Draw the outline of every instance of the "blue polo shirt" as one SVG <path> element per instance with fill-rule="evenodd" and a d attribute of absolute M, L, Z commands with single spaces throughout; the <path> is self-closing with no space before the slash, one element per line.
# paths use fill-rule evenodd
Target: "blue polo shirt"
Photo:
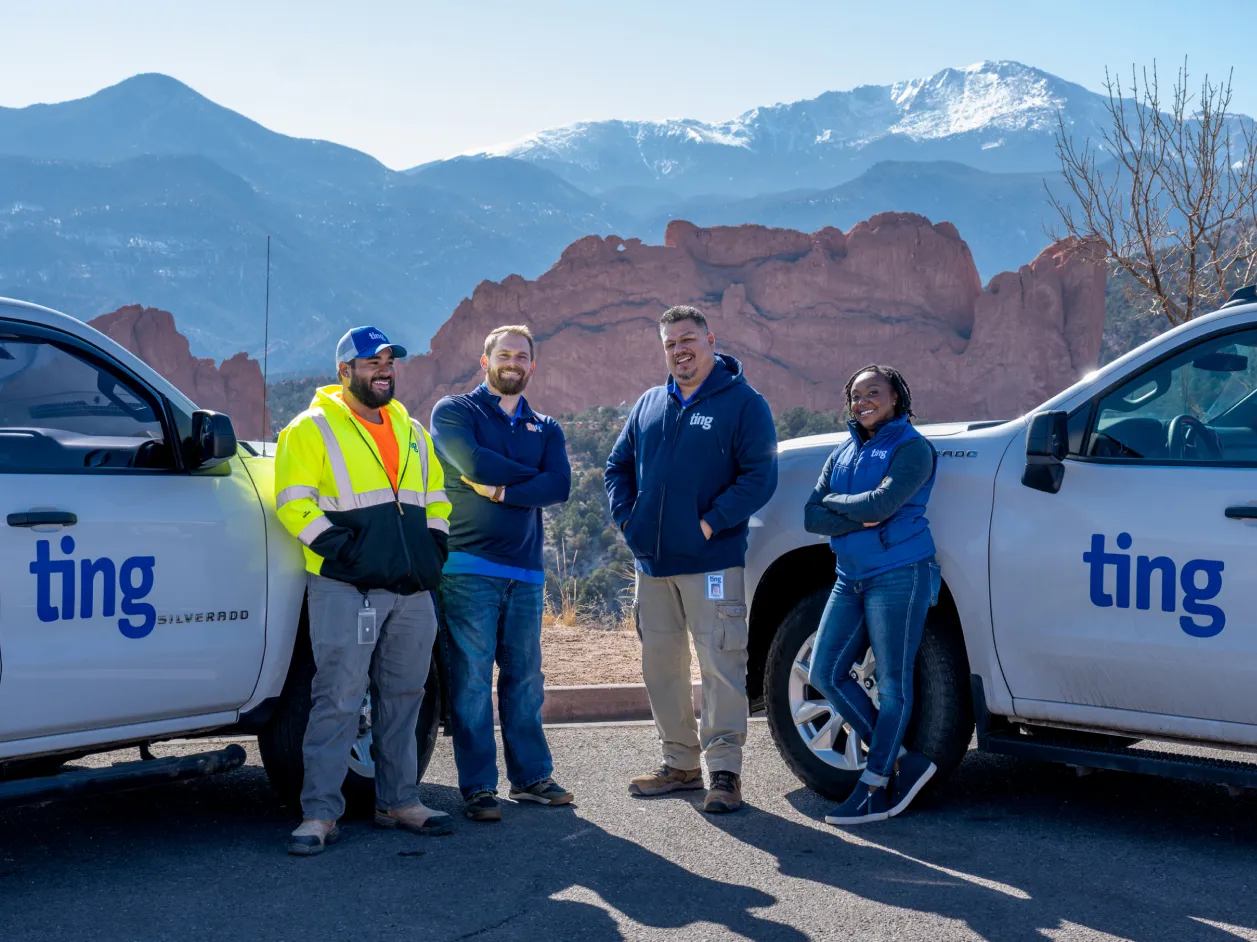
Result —
<path fill-rule="evenodd" d="M 542 507 L 568 500 L 571 474 L 562 429 L 553 418 L 535 413 L 522 396 L 512 416 L 501 410 L 500 398 L 482 384 L 470 394 L 442 398 L 433 409 L 430 426 L 436 451 L 445 471 L 445 488 L 451 504 L 449 555 L 443 571 L 450 574 L 473 574 L 540 584 L 544 582 Z M 481 485 L 506 487 L 502 504 L 481 496 L 461 481 L 462 476 Z"/>
<path fill-rule="evenodd" d="M 689 397 L 683 396 L 673 377 L 669 375 L 666 385 L 668 390 L 671 394 L 680 403 L 683 408 L 686 407 L 697 398 L 711 377 L 710 372 Z M 715 372 L 714 367 L 712 372 Z"/>

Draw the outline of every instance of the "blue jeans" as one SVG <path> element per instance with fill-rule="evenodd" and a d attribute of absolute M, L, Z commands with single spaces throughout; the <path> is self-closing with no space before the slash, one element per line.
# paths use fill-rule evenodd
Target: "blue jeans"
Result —
<path fill-rule="evenodd" d="M 498 775 L 492 694 L 492 678 L 495 659 L 499 667 L 498 698 L 507 772 L 512 786 L 524 789 L 551 776 L 552 760 L 541 719 L 544 690 L 540 636 L 544 586 L 510 579 L 466 574 L 445 574 L 441 586 L 444 627 L 441 636 L 450 683 L 449 702 L 455 760 L 459 775 L 459 787 L 465 799 L 480 791 L 497 791 Z"/>
<path fill-rule="evenodd" d="M 937 591 L 935 562 L 931 558 L 859 581 L 848 581 L 838 576 L 821 619 L 811 663 L 809 681 L 837 710 L 869 749 L 867 765 L 860 781 L 882 787 L 889 781 L 912 711 L 914 665 L 928 611 Z M 850 676 L 851 668 L 872 645 L 880 710 L 875 708 L 860 682 Z"/>

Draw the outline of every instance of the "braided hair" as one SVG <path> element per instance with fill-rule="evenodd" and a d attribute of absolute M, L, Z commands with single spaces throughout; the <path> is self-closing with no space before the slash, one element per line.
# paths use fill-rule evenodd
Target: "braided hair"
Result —
<path fill-rule="evenodd" d="M 848 415 L 852 414 L 852 389 L 857 378 L 862 374 L 871 372 L 882 376 L 890 385 L 896 397 L 894 414 L 896 418 L 906 416 L 910 419 L 914 416 L 911 400 L 911 392 L 907 382 L 899 371 L 891 367 L 878 364 L 872 364 L 863 367 L 854 372 L 845 385 L 845 402 Z"/>

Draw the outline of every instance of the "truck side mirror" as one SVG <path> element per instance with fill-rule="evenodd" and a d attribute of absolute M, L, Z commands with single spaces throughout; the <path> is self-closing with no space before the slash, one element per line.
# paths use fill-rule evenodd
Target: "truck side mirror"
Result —
<path fill-rule="evenodd" d="M 1051 493 L 1058 493 L 1062 484 L 1065 468 L 1062 462 L 1068 453 L 1068 414 L 1063 411 L 1047 411 L 1032 416 L 1027 434 L 1026 447 L 1026 464 L 1021 480 L 1025 486 Z"/>
<path fill-rule="evenodd" d="M 198 410 L 192 414 L 192 435 L 189 442 L 188 459 L 190 466 L 196 469 L 208 468 L 219 464 L 237 454 L 238 445 L 233 425 L 228 415 L 207 410 Z"/>

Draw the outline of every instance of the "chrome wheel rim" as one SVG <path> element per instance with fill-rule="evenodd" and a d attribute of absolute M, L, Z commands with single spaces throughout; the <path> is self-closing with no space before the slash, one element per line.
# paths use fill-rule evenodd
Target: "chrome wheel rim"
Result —
<path fill-rule="evenodd" d="M 349 770 L 369 780 L 374 778 L 374 768 L 371 697 L 369 692 L 365 695 L 359 717 L 358 735 L 350 750 Z"/>
<path fill-rule="evenodd" d="M 810 684 L 809 678 L 817 633 L 813 632 L 802 644 L 792 663 L 788 687 L 788 699 L 792 723 L 807 748 L 822 761 L 837 769 L 854 772 L 863 770 L 867 762 L 867 748 L 826 698 Z M 872 701 L 875 710 L 879 705 L 873 652 L 870 646 L 862 660 L 850 666 L 850 676 L 858 681 Z"/>

